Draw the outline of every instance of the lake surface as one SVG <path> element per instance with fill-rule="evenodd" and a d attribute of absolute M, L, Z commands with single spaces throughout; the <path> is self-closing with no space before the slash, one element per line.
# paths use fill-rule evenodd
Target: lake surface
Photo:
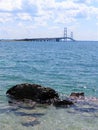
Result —
<path fill-rule="evenodd" d="M 98 42 L 83 41 L 79 42 L 24 42 L 20 42 L 0 42 L 0 130 L 98 130 Z M 61 97 L 69 96 L 73 92 L 85 92 L 85 101 L 80 101 L 73 106 L 68 108 L 60 108 L 58 109 L 52 106 L 47 107 L 45 106 L 38 106 L 33 108 L 24 104 L 21 106 L 16 104 L 14 105 L 10 105 L 6 96 L 6 92 L 11 86 L 22 83 L 34 83 L 53 88 L 58 92 Z"/>

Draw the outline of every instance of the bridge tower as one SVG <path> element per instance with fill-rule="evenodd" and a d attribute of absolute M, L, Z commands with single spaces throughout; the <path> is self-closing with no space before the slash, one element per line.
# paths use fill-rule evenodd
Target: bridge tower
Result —
<path fill-rule="evenodd" d="M 67 28 L 64 28 L 64 41 L 67 41 Z"/>
<path fill-rule="evenodd" d="M 72 31 L 70 35 L 71 39 L 73 39 L 73 33 Z"/>

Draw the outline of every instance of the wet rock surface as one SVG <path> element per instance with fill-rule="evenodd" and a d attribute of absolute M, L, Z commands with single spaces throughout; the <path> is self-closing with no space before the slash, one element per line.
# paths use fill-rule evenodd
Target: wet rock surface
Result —
<path fill-rule="evenodd" d="M 67 107 L 74 104 L 72 101 L 68 100 L 58 100 L 54 101 L 53 105 L 57 107 Z"/>
<path fill-rule="evenodd" d="M 54 89 L 47 87 L 42 87 L 41 85 L 33 84 L 19 84 L 15 86 L 14 86 L 7 91 L 6 94 L 12 98 L 19 99 L 17 100 L 21 99 L 19 100 L 24 99 L 29 99 L 35 101 L 39 103 L 51 103 L 51 101 L 55 98 L 59 98 L 58 94 Z"/>
<path fill-rule="evenodd" d="M 74 100 L 81 100 L 85 99 L 85 97 L 84 92 L 73 92 L 70 94 L 70 98 Z"/>

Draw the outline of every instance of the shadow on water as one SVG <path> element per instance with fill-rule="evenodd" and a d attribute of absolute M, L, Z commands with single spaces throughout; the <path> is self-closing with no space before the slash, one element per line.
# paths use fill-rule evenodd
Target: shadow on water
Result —
<path fill-rule="evenodd" d="M 37 110 L 37 106 L 31 106 L 27 103 L 22 102 L 24 103 L 19 102 L 21 103 L 18 102 L 12 103 L 8 101 L 8 106 L 0 108 L 0 114 L 6 114 L 10 116 L 10 114 L 14 114 L 18 119 L 18 116 L 20 120 L 21 118 L 20 124 L 23 126 L 27 127 L 36 125 L 40 124 L 39 118 L 45 115 L 45 112 L 41 111 L 40 112 L 38 108 Z M 41 108 L 42 110 L 42 107 Z"/>
<path fill-rule="evenodd" d="M 6 108 L 0 108 L 0 114 L 13 112 L 17 111 L 19 108 L 16 108 L 8 107 Z"/>
<path fill-rule="evenodd" d="M 29 113 L 17 111 L 14 111 L 14 114 L 17 116 L 26 117 L 25 122 L 22 122 L 21 120 L 21 125 L 26 126 L 24 127 L 34 126 L 40 124 L 40 121 L 37 119 L 40 118 L 42 116 L 44 116 L 44 113 L 35 112 L 33 113 Z"/>
<path fill-rule="evenodd" d="M 88 101 L 84 101 L 86 100 L 78 102 L 76 102 L 78 103 L 74 105 L 72 109 L 73 110 L 68 110 L 68 113 L 74 114 L 78 114 L 83 116 L 86 117 L 98 117 L 97 114 L 98 116 L 98 102 L 96 105 L 96 102 Z"/>
<path fill-rule="evenodd" d="M 32 116 L 30 117 L 37 117 L 35 118 L 39 117 L 44 116 L 44 113 L 28 113 L 16 111 L 13 113 L 17 116 L 30 116 L 28 117 Z"/>
<path fill-rule="evenodd" d="M 40 124 L 40 122 L 36 120 L 34 121 L 33 121 L 22 123 L 21 124 L 26 127 L 33 126 Z"/>
<path fill-rule="evenodd" d="M 75 108 L 76 111 L 81 112 L 93 113 L 97 111 L 98 111 L 98 109 L 96 108 Z"/>

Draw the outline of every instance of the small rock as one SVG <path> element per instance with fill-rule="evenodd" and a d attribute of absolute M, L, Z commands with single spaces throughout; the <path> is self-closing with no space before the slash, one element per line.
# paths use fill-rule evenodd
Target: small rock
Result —
<path fill-rule="evenodd" d="M 57 107 L 68 107 L 69 105 L 73 105 L 74 103 L 72 101 L 68 100 L 58 100 L 54 101 L 53 105 Z"/>
<path fill-rule="evenodd" d="M 70 96 L 71 99 L 84 99 L 84 92 L 78 93 L 80 92 L 72 92 Z"/>

